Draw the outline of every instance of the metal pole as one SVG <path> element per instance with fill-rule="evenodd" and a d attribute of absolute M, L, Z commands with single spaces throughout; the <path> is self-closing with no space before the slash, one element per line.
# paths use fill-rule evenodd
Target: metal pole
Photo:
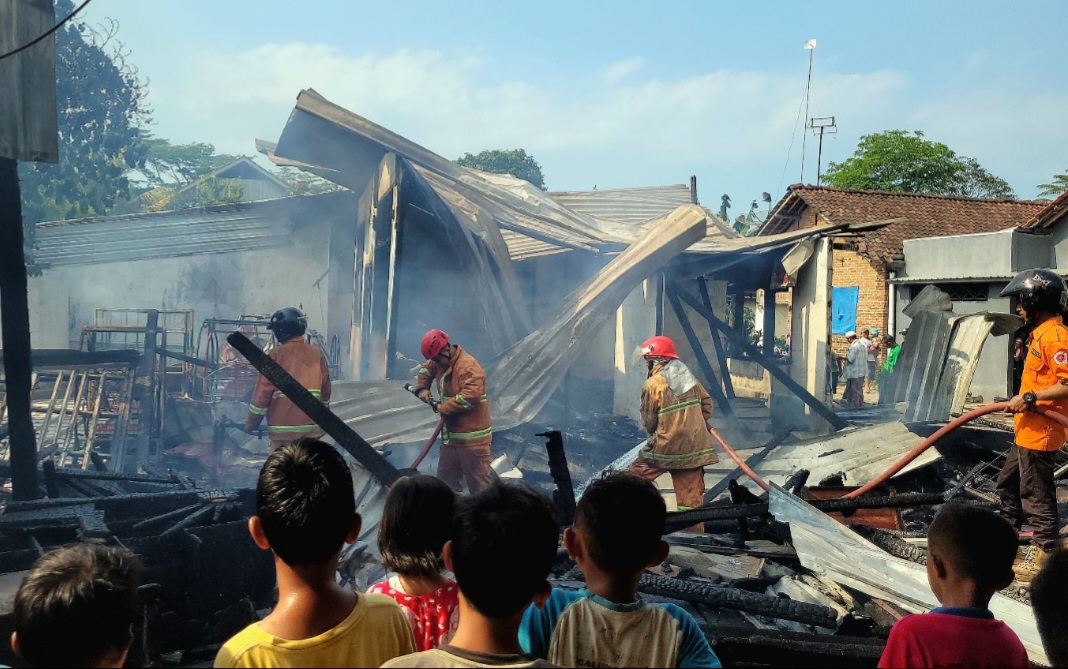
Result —
<path fill-rule="evenodd" d="M 806 131 L 809 120 L 809 105 L 810 91 L 812 68 L 814 49 L 809 49 L 810 53 L 805 99 L 805 118 L 803 130 L 803 141 L 800 179 L 800 183 L 804 183 L 803 173 L 804 175 L 805 148 L 807 141 L 807 133 Z"/>
<path fill-rule="evenodd" d="M 821 181 L 821 170 L 822 148 L 822 142 L 824 134 L 824 127 L 820 126 L 819 141 L 817 171 L 817 186 L 819 186 Z"/>
<path fill-rule="evenodd" d="M 25 259 L 21 199 L 16 160 L 0 157 L 0 322 L 2 326 L 2 341 L 5 383 L 8 402 L 10 458 L 13 500 L 35 500 L 39 495 L 37 480 L 36 459 L 37 452 L 31 413 L 32 370 L 28 302 L 28 286 Z"/>

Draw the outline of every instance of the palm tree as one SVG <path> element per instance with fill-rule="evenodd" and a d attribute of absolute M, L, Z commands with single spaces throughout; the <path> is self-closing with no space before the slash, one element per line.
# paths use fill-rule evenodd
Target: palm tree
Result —
<path fill-rule="evenodd" d="M 1068 174 L 1058 174 L 1054 175 L 1052 183 L 1041 184 L 1037 187 L 1040 189 L 1038 196 L 1039 199 L 1051 198 L 1055 198 L 1068 189 Z"/>

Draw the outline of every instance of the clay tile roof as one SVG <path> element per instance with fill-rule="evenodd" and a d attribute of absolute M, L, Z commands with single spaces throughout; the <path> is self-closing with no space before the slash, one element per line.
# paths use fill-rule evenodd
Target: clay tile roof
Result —
<path fill-rule="evenodd" d="M 1067 215 L 1068 215 L 1068 190 L 1049 203 L 1032 218 L 1024 224 L 1024 227 L 1043 228 L 1049 228 Z"/>
<path fill-rule="evenodd" d="M 902 253 L 904 240 L 921 238 L 997 231 L 1021 226 L 1033 219 L 1051 203 L 1025 200 L 997 200 L 896 192 L 853 190 L 801 185 L 793 185 L 774 210 L 759 234 L 772 234 L 796 226 L 802 207 L 815 208 L 823 222 L 830 224 L 850 223 L 855 224 L 892 219 L 902 219 L 879 229 L 859 234 L 859 252 L 870 260 L 890 264 L 893 255 Z"/>

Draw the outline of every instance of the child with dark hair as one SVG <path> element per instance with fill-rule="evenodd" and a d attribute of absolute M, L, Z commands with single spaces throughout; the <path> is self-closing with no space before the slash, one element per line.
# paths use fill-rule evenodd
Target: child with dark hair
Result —
<path fill-rule="evenodd" d="M 1068 551 L 1062 548 L 1054 551 L 1046 563 L 1032 581 L 1030 589 L 1031 603 L 1044 649 L 1052 667 L 1068 667 Z"/>
<path fill-rule="evenodd" d="M 14 631 L 11 638 L 12 649 L 32 667 L 122 667 L 133 638 L 133 626 L 140 612 L 137 588 L 142 569 L 139 559 L 126 548 L 83 543 L 53 550 L 39 558 L 20 586 L 15 596 L 13 611 Z"/>
<path fill-rule="evenodd" d="M 645 603 L 636 592 L 643 570 L 663 562 L 669 551 L 662 537 L 667 512 L 665 502 L 652 482 L 625 472 L 609 472 L 589 486 L 578 504 L 574 526 L 564 531 L 564 546 L 585 575 L 587 589 L 575 592 L 556 589 L 543 607 L 527 609 L 520 632 L 520 641 L 527 652 L 563 666 L 610 667 L 717 667 L 722 666 L 691 615 L 676 605 Z"/>
<path fill-rule="evenodd" d="M 532 602 L 539 605 L 545 601 L 551 589 L 547 579 L 555 559 L 559 537 L 552 504 L 545 496 L 520 484 L 496 482 L 487 489 L 458 501 L 450 539 L 443 548 L 444 565 L 454 573 L 460 592 L 460 615 L 458 629 L 448 645 L 388 661 L 383 667 L 553 667 L 549 663 L 524 654 L 517 638 L 517 632 L 525 611 Z"/>
<path fill-rule="evenodd" d="M 383 565 L 396 575 L 369 588 L 368 592 L 386 595 L 395 600 L 406 614 L 415 634 L 416 650 L 421 651 L 439 647 L 453 636 L 458 621 L 459 601 L 457 583 L 443 575 L 444 565 L 442 550 L 449 537 L 456 505 L 456 495 L 452 488 L 442 480 L 432 476 L 419 474 L 395 481 L 388 494 L 378 532 L 378 543 Z"/>
<path fill-rule="evenodd" d="M 414 651 L 414 640 L 406 617 L 394 601 L 379 595 L 360 595 L 336 584 L 336 572 L 343 544 L 357 540 L 362 520 L 356 511 L 351 473 L 338 450 L 319 440 L 306 438 L 282 446 L 268 457 L 257 480 L 256 515 L 249 519 L 249 531 L 259 548 L 273 551 L 279 592 L 278 605 L 266 618 L 245 628 L 222 646 L 215 660 L 215 667 L 313 666 L 318 667 L 346 667 L 377 666 L 391 658 Z"/>
<path fill-rule="evenodd" d="M 937 514 L 928 531 L 927 574 L 932 591 L 942 606 L 928 613 L 905 616 L 894 625 L 879 663 L 879 667 L 1029 667 L 1028 656 L 1018 636 L 1003 622 L 995 619 L 988 605 L 994 593 L 1008 586 L 1014 579 L 1012 568 L 1018 545 L 1017 533 L 1008 521 L 988 509 L 960 503 L 947 503 Z"/>

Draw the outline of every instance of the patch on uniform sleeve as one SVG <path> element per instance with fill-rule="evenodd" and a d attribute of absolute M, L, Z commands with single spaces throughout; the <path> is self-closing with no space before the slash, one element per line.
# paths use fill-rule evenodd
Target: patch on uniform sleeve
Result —
<path fill-rule="evenodd" d="M 1061 366 L 1068 365 L 1068 350 L 1063 349 L 1056 352 L 1053 356 L 1052 360 L 1056 365 Z"/>

